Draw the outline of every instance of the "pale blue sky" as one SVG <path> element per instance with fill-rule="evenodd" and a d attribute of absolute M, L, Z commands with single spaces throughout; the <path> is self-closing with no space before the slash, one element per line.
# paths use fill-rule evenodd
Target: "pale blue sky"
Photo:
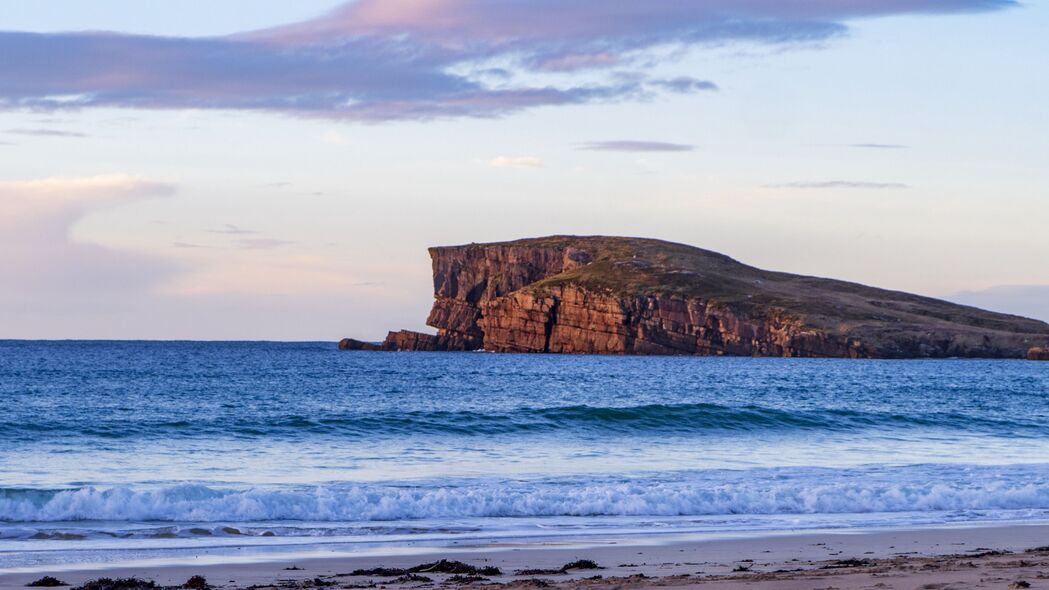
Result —
<path fill-rule="evenodd" d="M 0 265 L 12 279 L 0 289 L 0 337 L 294 339 L 381 338 L 387 328 L 422 328 L 432 291 L 426 246 L 564 233 L 637 235 L 690 243 L 766 268 L 840 278 L 936 296 L 954 296 L 972 303 L 1049 319 L 1049 264 L 1045 263 L 1049 145 L 1049 87 L 1044 64 L 1049 52 L 1049 8 L 1034 2 L 1003 10 L 952 14 L 816 15 L 849 30 L 786 41 L 732 37 L 646 46 L 622 68 L 563 70 L 519 65 L 503 56 L 484 67 L 507 66 L 514 84 L 564 89 L 612 87 L 631 75 L 647 79 L 643 91 L 610 90 L 607 97 L 482 113 L 447 114 L 458 98 L 436 89 L 449 83 L 413 69 L 349 103 L 369 108 L 351 115 L 330 101 L 300 110 L 273 107 L 295 89 L 280 66 L 264 74 L 274 79 L 237 94 L 214 77 L 182 82 L 176 74 L 114 82 L 107 99 L 67 109 L 43 102 L 68 91 L 47 64 L 73 78 L 93 55 L 67 65 L 61 48 L 69 36 L 34 37 L 24 60 L 47 52 L 38 67 L 15 71 L 20 85 L 0 83 L 0 204 L 14 208 L 0 224 Z M 88 30 L 199 38 L 268 28 L 312 18 L 343 2 L 173 2 L 40 0 L 2 3 L 0 31 L 49 33 Z M 689 145 L 690 151 L 611 151 L 580 149 L 592 142 L 629 140 Z M 656 82 L 685 77 L 715 83 L 718 91 L 668 92 Z M 325 29 L 312 25 L 272 35 L 326 35 Z M 425 42 L 450 47 L 446 32 L 423 31 Z M 130 44 L 130 68 L 155 46 Z M 270 93 L 264 108 L 251 107 L 256 92 Z M 505 36 L 491 15 L 482 25 Z M 445 0 L 386 0 L 406 5 Z"/>

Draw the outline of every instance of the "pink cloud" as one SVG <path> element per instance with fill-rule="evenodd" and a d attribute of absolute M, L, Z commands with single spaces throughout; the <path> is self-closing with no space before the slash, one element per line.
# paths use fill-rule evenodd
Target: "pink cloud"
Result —
<path fill-rule="evenodd" d="M 142 199 L 168 196 L 175 191 L 174 185 L 121 174 L 110 175 L 0 182 L 0 272 L 5 278 L 4 287 L 0 287 L 0 303 L 8 312 L 15 313 L 27 305 L 89 305 L 97 301 L 109 305 L 114 299 L 146 290 L 175 271 L 174 266 L 165 260 L 72 239 L 69 234 L 74 224 L 91 213 Z"/>
<path fill-rule="evenodd" d="M 762 21 L 779 26 L 784 38 L 794 35 L 802 23 L 829 25 L 834 29 L 840 21 L 856 18 L 913 13 L 942 13 L 990 10 L 1017 5 L 1013 0 L 657 0 L 637 1 L 582 0 L 358 0 L 344 5 L 316 19 L 251 33 L 246 37 L 285 44 L 302 45 L 340 41 L 350 37 L 412 35 L 416 42 L 428 42 L 459 50 L 482 45 L 491 47 L 518 43 L 558 40 L 579 44 L 598 39 L 690 40 L 707 36 L 768 35 L 770 30 L 760 27 Z"/>
<path fill-rule="evenodd" d="M 357 0 L 313 20 L 224 38 L 167 38 L 109 33 L 0 33 L 0 108 L 47 109 L 101 107 L 165 109 L 240 109 L 369 121 L 471 116 L 490 117 L 536 107 L 647 97 L 664 92 L 694 92 L 717 89 L 715 83 L 685 75 L 667 80 L 646 80 L 639 57 L 658 47 L 730 42 L 785 44 L 823 40 L 844 34 L 849 19 L 888 15 L 993 10 L 1017 5 L 1011 0 Z M 601 71 L 612 66 L 618 70 L 583 84 L 568 82 L 554 86 L 517 81 L 537 72 Z M 484 72 L 505 72 L 493 82 Z M 506 67 L 492 69 L 493 60 Z"/>

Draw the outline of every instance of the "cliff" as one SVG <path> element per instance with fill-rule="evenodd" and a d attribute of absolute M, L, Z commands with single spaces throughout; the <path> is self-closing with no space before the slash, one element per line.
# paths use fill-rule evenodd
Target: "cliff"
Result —
<path fill-rule="evenodd" d="M 557 236 L 508 242 L 431 248 L 435 301 L 426 324 L 437 329 L 437 335 L 393 331 L 380 348 L 387 350 L 427 350 L 617 354 L 888 358 L 930 358 L 955 357 L 1023 358 L 1032 347 L 1049 345 L 1049 323 L 977 309 L 930 298 L 834 280 L 767 271 L 751 267 L 720 254 L 680 244 L 634 238 Z"/>

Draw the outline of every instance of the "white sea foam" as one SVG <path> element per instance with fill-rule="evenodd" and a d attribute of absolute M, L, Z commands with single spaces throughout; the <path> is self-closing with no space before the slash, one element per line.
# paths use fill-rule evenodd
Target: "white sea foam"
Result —
<path fill-rule="evenodd" d="M 780 469 L 690 472 L 657 477 L 566 479 L 527 481 L 489 480 L 481 479 L 392 484 L 336 484 L 297 488 L 222 488 L 191 484 L 155 488 L 93 487 L 56 491 L 0 490 L 0 522 L 17 523 L 80 521 L 258 522 L 267 521 L 373 522 L 424 519 L 572 516 L 641 516 L 794 515 L 954 511 L 1049 510 L 1049 466 L 997 467 L 943 466 L 855 469 Z"/>

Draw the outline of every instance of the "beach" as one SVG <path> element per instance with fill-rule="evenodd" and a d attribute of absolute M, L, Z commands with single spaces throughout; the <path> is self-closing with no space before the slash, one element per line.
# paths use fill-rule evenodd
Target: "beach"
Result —
<path fill-rule="evenodd" d="M 212 587 L 340 588 L 462 586 L 554 587 L 570 589 L 681 587 L 809 589 L 828 588 L 1007 588 L 1024 581 L 1034 588 L 1049 587 L 1049 525 L 1012 525 L 1008 526 L 933 528 L 879 531 L 825 532 L 742 536 L 738 538 L 699 540 L 686 538 L 630 537 L 582 542 L 489 544 L 466 548 L 444 547 L 405 547 L 372 554 L 327 556 L 305 555 L 210 564 L 204 555 L 191 563 L 159 563 L 85 569 L 54 568 L 0 574 L 0 588 L 19 588 L 47 574 L 76 586 L 92 579 L 137 577 L 164 586 L 180 586 L 194 575 L 204 576 Z M 441 560 L 458 561 L 472 566 L 498 568 L 501 574 L 473 576 L 426 572 L 415 574 L 429 579 L 402 580 L 400 575 L 347 575 L 356 570 L 408 568 Z M 558 569 L 578 560 L 592 560 L 600 569 Z"/>

